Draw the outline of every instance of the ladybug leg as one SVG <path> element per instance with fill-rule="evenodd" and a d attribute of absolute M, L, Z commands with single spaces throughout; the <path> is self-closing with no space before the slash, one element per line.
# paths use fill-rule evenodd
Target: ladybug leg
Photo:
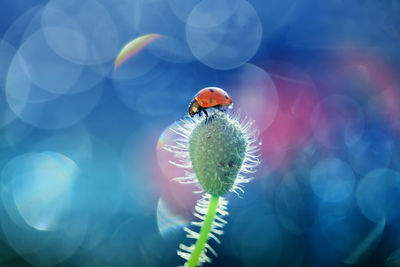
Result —
<path fill-rule="evenodd" d="M 206 110 L 207 109 L 202 109 L 202 110 L 205 114 L 206 120 L 205 118 L 205 123 L 207 123 L 208 114 Z"/>

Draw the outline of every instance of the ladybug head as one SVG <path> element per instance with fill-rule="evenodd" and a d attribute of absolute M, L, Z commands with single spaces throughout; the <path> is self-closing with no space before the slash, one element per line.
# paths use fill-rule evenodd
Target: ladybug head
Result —
<path fill-rule="evenodd" d="M 193 116 L 201 111 L 200 106 L 196 100 L 194 99 L 190 102 L 189 107 L 189 108 L 188 112 L 191 117 L 193 117 Z"/>

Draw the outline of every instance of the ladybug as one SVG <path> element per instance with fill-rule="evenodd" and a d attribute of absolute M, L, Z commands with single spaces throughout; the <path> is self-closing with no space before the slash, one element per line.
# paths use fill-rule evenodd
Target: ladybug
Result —
<path fill-rule="evenodd" d="M 223 89 L 215 87 L 208 87 L 199 91 L 190 102 L 188 112 L 191 117 L 198 113 L 201 115 L 202 110 L 206 116 L 206 122 L 208 115 L 206 109 L 213 107 L 219 109 L 219 111 L 222 107 L 232 105 L 232 99 Z"/>

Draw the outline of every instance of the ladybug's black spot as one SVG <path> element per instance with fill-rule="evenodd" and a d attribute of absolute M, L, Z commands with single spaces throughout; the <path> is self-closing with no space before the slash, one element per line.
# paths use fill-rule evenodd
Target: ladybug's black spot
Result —
<path fill-rule="evenodd" d="M 209 89 L 210 92 L 214 92 L 214 89 Z"/>
<path fill-rule="evenodd" d="M 213 99 L 211 98 L 209 98 L 209 103 L 212 103 Z"/>
<path fill-rule="evenodd" d="M 231 162 L 230 160 L 228 164 L 231 169 L 233 165 L 233 164 L 232 160 Z"/>
<path fill-rule="evenodd" d="M 225 95 L 225 97 L 228 101 L 229 98 L 228 95 Z"/>

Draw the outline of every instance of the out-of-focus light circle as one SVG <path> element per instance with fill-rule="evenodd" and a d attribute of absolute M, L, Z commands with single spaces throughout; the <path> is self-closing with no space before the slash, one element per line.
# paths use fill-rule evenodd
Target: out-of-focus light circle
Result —
<path fill-rule="evenodd" d="M 232 96 L 234 104 L 238 106 L 250 119 L 255 121 L 258 130 L 263 131 L 269 127 L 275 118 L 277 114 L 279 104 L 277 90 L 270 76 L 262 69 L 252 64 L 246 64 L 234 72 L 231 78 L 231 82 L 227 86 L 227 91 L 231 88 L 235 91 L 235 95 Z"/>
<path fill-rule="evenodd" d="M 87 46 L 85 37 L 79 32 L 75 30 L 64 27 L 58 27 L 51 26 L 43 28 L 45 38 L 49 46 L 61 57 L 68 61 L 78 64 L 84 65 L 86 60 L 87 52 Z"/>
<path fill-rule="evenodd" d="M 35 85 L 25 73 L 26 63 L 24 59 L 17 53 L 10 66 L 7 78 L 6 91 L 7 102 L 13 112 L 21 119 L 25 122 L 40 128 L 54 129 L 58 129 L 70 126 L 86 117 L 93 109 L 97 104 L 100 98 L 103 84 L 101 83 L 84 92 L 75 94 L 63 95 L 53 94 Z M 73 86 L 82 85 L 79 83 Z"/>
<path fill-rule="evenodd" d="M 322 100 L 314 109 L 311 118 L 311 125 L 315 139 L 324 145 L 330 148 L 341 148 L 352 145 L 360 139 L 364 130 L 364 116 L 361 107 L 352 99 L 344 95 L 331 95 Z"/>
<path fill-rule="evenodd" d="M 1 174 L 1 184 L 0 188 L 2 203 L 6 212 L 0 219 L 2 229 L 7 242 L 19 256 L 35 266 L 52 266 L 60 263 L 75 253 L 80 246 L 86 234 L 87 226 L 87 215 L 74 209 L 78 203 L 75 202 L 74 195 L 80 172 L 75 162 L 62 154 L 54 152 L 35 152 L 18 156 L 10 160 L 4 167 Z"/>
<path fill-rule="evenodd" d="M 7 29 L 2 38 L 11 44 L 15 47 L 19 47 L 22 42 L 31 34 L 35 31 L 39 30 L 40 26 L 38 22 L 42 9 L 42 5 L 38 5 L 29 9 L 21 15 L 15 20 L 13 22 Z"/>
<path fill-rule="evenodd" d="M 189 220 L 173 211 L 171 207 L 168 204 L 164 198 L 159 198 L 157 205 L 157 224 L 159 231 L 163 238 L 168 240 L 173 234 L 180 233 L 182 232 L 184 227 L 188 224 Z"/>
<path fill-rule="evenodd" d="M 72 214 L 64 218 L 63 219 L 63 227 L 53 231 L 39 231 L 26 225 L 16 225 L 7 218 L 1 218 L 1 223 L 2 229 L 10 247 L 22 258 L 34 266 L 54 266 L 63 262 L 77 252 L 85 237 L 88 226 L 86 214 Z"/>
<path fill-rule="evenodd" d="M 176 63 L 185 63 L 194 61 L 195 59 L 190 50 L 188 46 L 184 37 L 177 34 L 167 32 L 171 35 L 164 34 L 162 38 L 157 42 L 151 43 L 149 46 L 149 51 L 161 59 L 169 62 Z"/>
<path fill-rule="evenodd" d="M 6 76 L 8 71 L 9 66 L 13 58 L 16 53 L 16 51 L 15 47 L 8 42 L 0 39 L 0 84 L 0 88 L 4 88 L 6 80 Z"/>
<path fill-rule="evenodd" d="M 52 88 L 51 92 L 59 93 L 72 94 L 88 90 L 99 82 L 103 77 L 107 75 L 111 68 L 109 68 L 105 65 L 97 65 L 91 62 L 91 57 L 93 58 L 94 49 L 90 51 L 87 51 L 94 47 L 90 42 L 88 35 L 85 36 L 78 22 L 74 20 L 73 13 L 71 17 L 67 13 L 69 9 L 65 12 L 56 8 L 49 3 L 44 9 L 40 18 L 41 31 L 43 32 L 44 39 L 46 43 L 45 46 L 52 50 L 52 53 L 56 55 L 61 59 L 75 67 L 81 68 L 81 74 L 73 87 L 68 87 L 67 90 L 61 90 L 61 88 Z M 72 13 L 77 12 L 76 7 L 70 10 Z"/>
<path fill-rule="evenodd" d="M 241 0 L 235 0 L 231 1 L 227 0 L 222 0 L 214 1 L 210 0 L 206 0 L 198 3 L 194 7 L 190 13 L 188 18 L 187 23 L 190 26 L 201 28 L 211 28 L 216 27 L 220 25 L 225 22 L 235 14 L 241 6 L 242 2 Z"/>
<path fill-rule="evenodd" d="M 10 44 L 6 41 L 0 40 L 0 128 L 1 128 L 8 124 L 15 119 L 15 115 L 10 109 L 6 101 L 5 89 L 6 87 L 6 79 L 8 71 L 9 66 L 13 58 L 16 53 L 16 49 Z"/>
<path fill-rule="evenodd" d="M 346 198 L 350 196 L 353 190 L 355 183 L 355 177 L 353 172 L 351 168 L 347 163 L 342 160 L 338 158 L 331 157 L 320 161 L 312 168 L 310 175 L 310 181 L 311 187 L 314 193 L 320 198 L 325 201 L 334 202 L 341 201 Z"/>
<path fill-rule="evenodd" d="M 82 65 L 86 64 L 88 50 L 88 42 L 76 21 L 75 21 L 63 11 L 49 3 L 44 9 L 41 16 L 41 22 L 42 28 L 47 29 L 44 33 L 44 36 L 50 48 L 61 57 L 71 62 Z"/>
<path fill-rule="evenodd" d="M 62 36 L 51 32 L 46 34 L 46 38 L 49 42 L 50 46 L 59 54 L 73 62 L 78 62 L 82 64 L 91 65 L 99 64 L 113 59 L 117 53 L 119 37 L 114 23 L 108 11 L 97 0 L 89 0 L 82 4 L 81 1 L 73 0 L 53 0 L 48 2 L 42 15 L 42 23 L 43 27 L 59 27 L 66 28 L 65 32 L 69 34 Z M 77 43 L 70 48 L 65 45 L 73 40 Z M 86 57 L 81 58 L 78 56 L 86 54 Z M 75 50 L 76 53 L 71 53 Z M 69 40 L 66 38 L 73 38 Z"/>
<path fill-rule="evenodd" d="M 250 3 L 243 0 L 234 1 L 220 0 L 215 1 L 205 0 L 197 4 L 191 12 L 188 18 L 186 26 L 186 39 L 193 54 L 199 61 L 208 66 L 217 69 L 233 69 L 245 63 L 254 56 L 261 42 L 262 28 L 258 15 Z"/>
<path fill-rule="evenodd" d="M 72 160 L 61 154 L 52 152 L 44 152 L 40 153 L 31 153 L 16 157 L 7 163 L 2 172 L 2 181 L 8 181 L 7 186 L 9 186 L 12 193 L 16 208 L 27 224 L 36 229 L 45 231 L 56 230 L 62 222 L 60 222 L 65 213 L 70 207 L 70 195 L 79 173 L 79 168 Z"/>
<path fill-rule="evenodd" d="M 184 2 L 177 0 L 168 0 L 168 2 L 169 6 L 176 17 L 183 22 L 186 22 L 189 15 L 193 8 L 195 7 L 198 2 L 197 0 L 192 0 L 182 1 Z"/>
<path fill-rule="evenodd" d="M 24 69 L 26 69 L 26 63 L 22 56 L 17 52 L 12 61 L 9 68 L 7 76 L 6 85 L 6 96 L 8 104 L 15 114 L 18 115 L 22 110 L 27 103 L 27 102 L 40 103 L 44 103 L 50 100 L 53 100 L 59 96 L 41 88 L 35 85 L 30 79 Z M 36 90 L 32 90 L 33 87 Z"/>
<path fill-rule="evenodd" d="M 392 156 L 393 148 L 393 143 L 392 138 L 382 131 L 378 129 L 372 128 L 374 129 L 367 130 L 359 140 L 353 145 L 348 147 L 348 156 L 353 169 L 358 173 L 365 174 L 375 169 L 379 168 L 383 168 L 387 167 L 390 162 Z"/>
<path fill-rule="evenodd" d="M 62 34 L 69 29 L 61 27 L 44 27 L 29 33 L 29 35 L 23 38 L 21 45 L 17 42 L 20 47 L 13 59 L 14 62 L 17 55 L 19 59 L 20 70 L 24 72 L 26 79 L 34 82 L 36 86 L 41 87 L 42 92 L 38 100 L 42 100 L 56 97 L 55 94 L 73 94 L 88 90 L 99 82 L 105 75 L 104 67 L 100 66 L 83 66 L 68 60 L 56 53 L 51 47 L 45 38 L 47 33 Z M 67 46 L 73 50 L 70 54 L 80 54 L 74 50 L 73 46 Z M 42 56 L 38 60 L 38 52 Z M 35 98 L 39 95 L 36 91 Z M 47 94 L 47 91 L 54 94 Z M 6 59 L 3 64 L 7 64 Z M 56 78 L 59 78 L 58 84 Z M 4 79 L 8 75 L 5 74 Z"/>
<path fill-rule="evenodd" d="M 114 17 L 114 21 L 117 25 L 122 40 L 121 47 L 135 36 L 140 36 L 152 33 L 157 33 L 164 37 L 149 45 L 147 50 L 149 51 L 160 59 L 170 62 L 179 63 L 189 62 L 195 60 L 186 42 L 185 33 L 185 24 L 175 18 L 167 5 L 156 3 L 149 1 L 131 1 L 117 0 L 113 2 L 103 1 L 112 16 Z M 185 3 L 181 2 L 180 5 L 185 5 Z"/>
<path fill-rule="evenodd" d="M 394 170 L 385 168 L 381 168 L 369 172 L 359 183 L 356 193 L 356 197 L 358 205 L 362 213 L 370 220 L 376 223 L 381 222 L 384 218 L 387 223 L 392 223 L 400 217 L 400 208 L 398 204 L 400 201 L 400 173 Z"/>
<path fill-rule="evenodd" d="M 53 93 L 65 93 L 76 83 L 82 71 L 82 67 L 65 60 L 54 53 L 47 43 L 44 36 L 44 31 L 51 30 L 57 31 L 59 29 L 44 29 L 33 34 L 21 45 L 18 51 L 20 56 L 24 60 L 23 70 L 32 82 L 41 88 Z"/>
<path fill-rule="evenodd" d="M 122 0 L 106 1 L 100 0 L 101 3 L 110 15 L 116 27 L 117 32 L 120 38 L 118 39 L 120 40 L 118 49 L 120 49 L 124 43 L 128 42 L 131 38 L 138 34 L 138 32 L 135 27 L 138 25 L 138 21 L 140 16 L 145 16 L 141 10 L 140 5 L 143 3 L 147 3 L 150 1 L 132 1 Z M 152 17 L 148 17 L 148 21 L 152 19 Z"/>

